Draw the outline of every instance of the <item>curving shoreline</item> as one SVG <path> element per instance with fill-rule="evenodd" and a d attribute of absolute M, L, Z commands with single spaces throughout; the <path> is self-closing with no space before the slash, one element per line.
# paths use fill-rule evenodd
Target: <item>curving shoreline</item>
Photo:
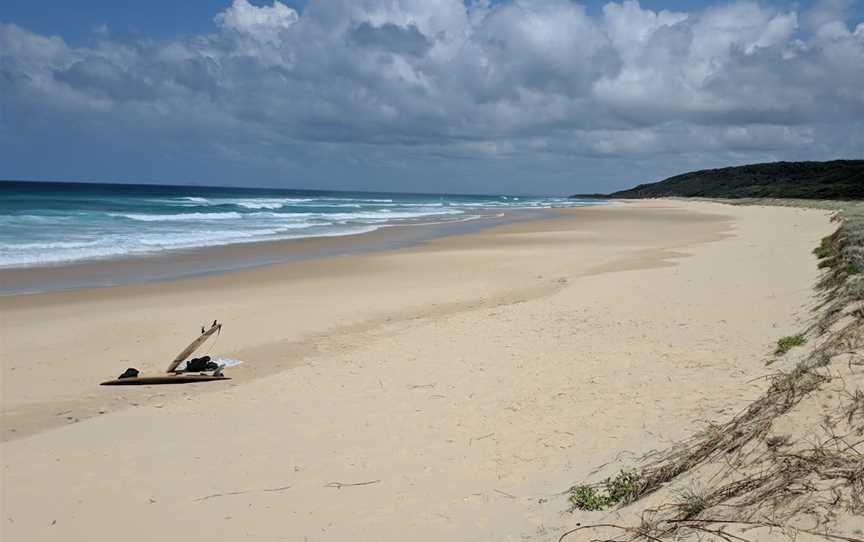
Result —
<path fill-rule="evenodd" d="M 825 211 L 784 208 L 733 207 L 702 202 L 654 201 L 559 212 L 557 218 L 506 225 L 472 234 L 437 239 L 412 248 L 276 265 L 221 275 L 167 282 L 0 298 L 9 339 L 4 349 L 3 444 L 6 531 L 12 539 L 47 540 L 86 532 L 94 540 L 108 539 L 122 529 L 132 541 L 179 534 L 193 540 L 217 537 L 398 539 L 410 531 L 417 540 L 545 539 L 562 524 L 560 502 L 543 503 L 589 473 L 599 458 L 644 452 L 689 435 L 693 422 L 728 416 L 764 391 L 763 364 L 777 338 L 796 331 L 813 301 L 811 286 L 818 275 L 812 248 L 833 229 Z M 200 324 L 218 316 L 226 325 L 217 353 L 244 360 L 228 386 L 195 390 L 142 390 L 113 395 L 92 388 L 97 376 L 121 371 L 128 363 L 143 369 L 159 367 Z M 56 511 L 56 525 L 44 520 L 46 506 Z M 195 514 L 171 513 L 195 505 Z"/>
<path fill-rule="evenodd" d="M 36 266 L 0 268 L 0 296 L 57 292 L 88 288 L 166 281 L 235 272 L 241 270 L 283 263 L 390 250 L 415 246 L 434 239 L 477 232 L 502 225 L 546 218 L 555 213 L 555 209 L 533 210 L 501 210 L 490 209 L 459 220 L 403 225 L 382 225 L 371 231 L 339 235 L 329 235 L 294 239 L 262 240 L 205 247 L 172 250 L 159 253 L 121 256 L 75 262 Z"/>

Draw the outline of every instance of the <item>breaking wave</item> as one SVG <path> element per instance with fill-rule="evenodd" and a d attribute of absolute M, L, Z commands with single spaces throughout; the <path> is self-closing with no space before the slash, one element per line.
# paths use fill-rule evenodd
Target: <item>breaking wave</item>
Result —
<path fill-rule="evenodd" d="M 12 198 L 0 198 L 0 267 L 37 266 L 230 244 L 311 237 L 354 235 L 392 226 L 424 226 L 449 222 L 465 222 L 492 217 L 507 209 L 530 209 L 584 205 L 592 203 L 556 198 L 477 196 L 447 196 L 313 192 L 292 193 L 288 191 L 176 187 L 93 186 L 79 185 L 46 196 L 38 183 L 25 183 L 25 187 L 15 187 Z"/>

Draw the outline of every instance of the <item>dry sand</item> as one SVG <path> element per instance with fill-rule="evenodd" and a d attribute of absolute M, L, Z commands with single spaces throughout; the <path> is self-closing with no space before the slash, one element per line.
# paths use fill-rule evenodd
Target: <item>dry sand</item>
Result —
<path fill-rule="evenodd" d="M 764 363 L 778 337 L 796 332 L 809 314 L 817 271 L 811 249 L 833 229 L 825 212 L 791 208 L 737 207 L 695 202 L 655 201 L 570 210 L 557 217 L 433 241 L 415 248 L 286 264 L 210 277 L 151 284 L 2 298 L 2 537 L 2 541 L 77 540 L 553 540 L 567 521 L 562 491 L 619 453 L 643 453 L 689 435 L 705 420 L 726 418 L 763 390 Z M 158 372 L 205 322 L 224 320 L 225 331 L 211 352 L 244 360 L 229 382 L 171 387 L 100 388 L 95 384 L 131 366 Z"/>

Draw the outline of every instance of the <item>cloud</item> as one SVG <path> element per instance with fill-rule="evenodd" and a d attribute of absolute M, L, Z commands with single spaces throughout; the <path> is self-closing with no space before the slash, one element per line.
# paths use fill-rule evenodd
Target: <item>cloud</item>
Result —
<path fill-rule="evenodd" d="M 818 31 L 822 26 L 846 19 L 847 15 L 853 4 L 853 0 L 818 0 L 804 12 L 803 20 L 810 31 Z"/>
<path fill-rule="evenodd" d="M 380 26 L 375 26 L 365 21 L 351 30 L 349 34 L 349 39 L 358 46 L 377 49 L 399 55 L 422 56 L 430 49 L 432 43 L 412 24 L 404 27 L 391 23 L 386 23 Z"/>
<path fill-rule="evenodd" d="M 255 7 L 246 0 L 235 0 L 229 8 L 215 16 L 216 23 L 228 32 L 232 32 L 260 43 L 271 45 L 278 45 L 281 40 L 281 33 L 291 28 L 299 19 L 297 12 L 278 1 L 274 2 L 272 6 Z"/>
<path fill-rule="evenodd" d="M 630 183 L 625 164 L 637 175 L 659 177 L 681 168 L 770 159 L 860 157 L 864 152 L 864 25 L 847 22 L 848 2 L 829 0 L 802 14 L 752 2 L 736 2 L 688 12 L 651 11 L 630 0 L 608 3 L 597 17 L 569 0 L 516 0 L 500 3 L 454 0 L 312 0 L 301 14 L 278 1 L 262 6 L 236 0 L 214 18 L 214 32 L 168 40 L 116 38 L 106 31 L 90 46 L 72 47 L 58 37 L 40 35 L 9 22 L 0 26 L 0 134 L 21 133 L 20 145 L 40 146 L 50 139 L 45 133 L 65 133 L 82 147 L 82 163 L 73 162 L 73 171 L 86 171 L 85 159 L 102 151 L 106 138 L 136 142 L 129 160 L 156 164 L 153 174 L 174 177 L 184 159 L 208 159 L 202 171 L 219 182 L 237 182 L 219 175 L 230 164 L 246 164 L 268 183 L 279 182 L 285 171 L 301 172 L 304 179 L 333 186 L 434 190 L 443 185 L 411 186 L 410 182 L 431 183 L 446 173 L 455 185 L 470 177 L 473 190 L 568 191 L 580 182 L 598 190 Z M 430 172 L 407 180 L 405 171 L 413 167 Z M 537 175 L 528 185 L 523 172 L 532 164 Z"/>

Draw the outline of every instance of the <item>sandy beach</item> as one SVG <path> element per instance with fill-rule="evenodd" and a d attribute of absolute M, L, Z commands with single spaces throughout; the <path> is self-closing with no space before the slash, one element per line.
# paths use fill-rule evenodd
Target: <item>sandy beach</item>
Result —
<path fill-rule="evenodd" d="M 415 247 L 287 263 L 193 279 L 0 298 L 2 325 L 2 512 L 0 536 L 4 541 L 79 540 L 556 540 L 567 520 L 565 489 L 619 454 L 641 454 L 683 438 L 709 420 L 727 418 L 764 390 L 765 361 L 778 338 L 796 332 L 810 316 L 818 271 L 812 249 L 833 230 L 827 211 L 656 200 L 549 212 L 550 217 L 427 242 Z M 156 373 L 214 318 L 226 326 L 209 353 L 243 360 L 230 381 L 171 387 L 102 388 L 97 385 L 130 367 Z"/>

